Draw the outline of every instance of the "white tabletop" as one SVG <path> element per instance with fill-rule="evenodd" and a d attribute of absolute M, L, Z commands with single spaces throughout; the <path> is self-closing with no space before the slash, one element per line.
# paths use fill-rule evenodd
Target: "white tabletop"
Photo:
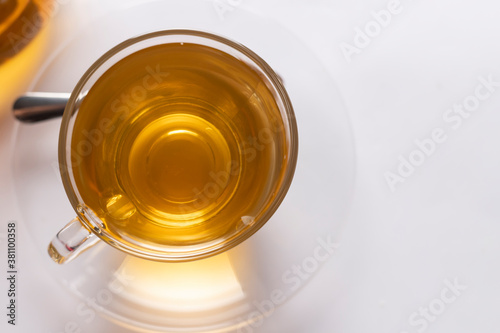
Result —
<path fill-rule="evenodd" d="M 275 332 L 276 322 L 288 322 L 286 332 L 393 333 L 440 332 L 495 332 L 500 325 L 500 269 L 497 264 L 500 247 L 500 224 L 494 221 L 500 214 L 496 201 L 500 182 L 500 160 L 495 139 L 500 139 L 500 114 L 500 44 L 496 39 L 500 26 L 498 15 L 499 5 L 490 0 L 468 1 L 363 0 L 311 1 L 217 0 L 213 9 L 228 19 L 233 11 L 250 10 L 274 18 L 296 34 L 321 60 L 337 83 L 352 122 L 356 147 L 356 185 L 350 215 L 342 236 L 341 245 L 320 272 L 290 304 L 264 322 L 255 332 Z M 58 11 L 33 49 L 37 56 L 20 55 L 18 59 L 0 66 L 0 259 L 1 271 L 6 274 L 6 234 L 8 221 L 18 221 L 18 314 L 16 327 L 9 325 L 4 314 L 1 321 L 2 332 L 86 332 L 123 332 L 127 330 L 98 317 L 83 317 L 78 314 L 79 301 L 71 297 L 53 281 L 36 259 L 40 255 L 32 244 L 15 203 L 11 169 L 13 122 L 9 109 L 13 99 L 27 89 L 39 67 L 53 50 L 59 47 L 94 16 L 113 9 L 118 0 L 59 1 Z M 0 304 L 6 304 L 8 287 L 6 279 L 0 279 Z M 329 292 L 328 302 L 316 304 L 313 297 L 322 293 Z"/>

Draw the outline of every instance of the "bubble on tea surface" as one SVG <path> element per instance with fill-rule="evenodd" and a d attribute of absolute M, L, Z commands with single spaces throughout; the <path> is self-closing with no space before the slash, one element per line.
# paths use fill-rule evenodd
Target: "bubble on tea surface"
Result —
<path fill-rule="evenodd" d="M 244 226 L 246 226 L 250 225 L 254 223 L 254 217 L 252 216 L 242 216 L 241 218 L 241 222 L 242 222 Z"/>
<path fill-rule="evenodd" d="M 235 228 L 236 231 L 239 231 L 244 229 L 254 224 L 255 220 L 255 217 L 251 216 L 241 216 L 241 217 L 238 223 L 236 223 Z"/>
<path fill-rule="evenodd" d="M 128 197 L 122 194 L 118 194 L 109 198 L 106 202 L 106 210 L 111 217 L 118 220 L 124 220 L 129 218 L 136 213 L 136 208 L 128 198 Z"/>

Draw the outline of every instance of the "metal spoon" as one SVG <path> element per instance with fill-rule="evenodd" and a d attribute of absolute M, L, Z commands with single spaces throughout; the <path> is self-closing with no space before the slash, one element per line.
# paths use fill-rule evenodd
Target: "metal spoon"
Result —
<path fill-rule="evenodd" d="M 30 92 L 18 97 L 13 106 L 13 114 L 19 121 L 32 123 L 62 116 L 66 105 L 69 100 L 70 93 L 33 92 L 32 92 Z M 278 73 L 277 75 L 280 81 L 284 85 L 283 79 Z"/>
<path fill-rule="evenodd" d="M 69 93 L 58 93 L 36 92 L 27 93 L 16 100 L 13 106 L 13 115 L 19 120 L 23 122 L 36 122 L 62 116 L 66 105 L 69 99 L 70 95 Z"/>

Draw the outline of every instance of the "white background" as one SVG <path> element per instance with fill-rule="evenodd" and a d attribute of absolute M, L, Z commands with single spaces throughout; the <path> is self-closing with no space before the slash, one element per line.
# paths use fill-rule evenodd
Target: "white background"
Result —
<path fill-rule="evenodd" d="M 500 87 L 487 99 L 456 129 L 442 119 L 451 107 L 474 95 L 479 76 L 500 82 L 499 4 L 491 0 L 401 0 L 399 13 L 392 16 L 391 21 L 348 61 L 341 50 L 342 43 L 354 44 L 356 28 L 363 29 L 374 21 L 371 12 L 386 9 L 391 1 L 346 0 L 318 1 L 286 1 L 242 0 L 233 10 L 249 9 L 277 20 L 293 32 L 316 53 L 337 83 L 352 122 L 356 147 L 356 186 L 350 215 L 337 253 L 307 287 L 309 294 L 330 293 L 329 302 L 316 307 L 311 298 L 296 297 L 302 310 L 295 314 L 294 326 L 286 328 L 288 333 L 317 332 L 351 333 L 452 332 L 496 332 L 500 326 L 500 271 L 498 261 L 500 253 L 500 212 L 497 201 L 500 186 L 498 145 L 500 134 L 496 127 L 500 122 Z M 45 49 L 38 58 L 14 70 L 0 67 L 0 184 L 0 231 L 5 235 L 7 221 L 20 219 L 13 196 L 13 186 L 10 178 L 13 120 L 10 115 L 10 106 L 15 96 L 23 92 L 46 57 L 94 16 L 112 9 L 114 2 L 73 0 L 61 7 L 45 30 Z M 24 226 L 20 225 L 18 325 L 12 328 L 1 314 L 2 332 L 71 332 L 67 325 L 77 318 L 75 311 L 78 301 L 69 297 L 44 271 L 35 258 L 40 255 L 31 244 Z M 429 139 L 434 128 L 441 128 L 447 137 L 403 183 L 397 183 L 392 192 L 384 176 L 386 172 L 397 173 L 400 154 L 406 159 L 417 149 L 415 141 Z M 126 331 L 102 319 L 78 327 L 83 332 L 122 332 Z M 450 297 L 445 280 L 466 286 L 455 300 L 445 303 L 439 300 L 443 294 Z M 426 325 L 411 323 L 409 317 L 431 306 Z M 280 313 L 264 324 L 263 332 L 272 331 L 272 320 L 288 320 L 287 313 Z M 6 302 L 6 284 L 0 282 L 0 305 Z M 2 257 L 5 252 L 5 237 L 0 242 Z"/>

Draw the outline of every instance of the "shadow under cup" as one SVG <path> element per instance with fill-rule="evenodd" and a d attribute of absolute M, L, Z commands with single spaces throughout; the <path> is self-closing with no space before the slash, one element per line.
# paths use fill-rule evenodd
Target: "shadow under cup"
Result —
<path fill-rule="evenodd" d="M 297 159 L 298 139 L 294 113 L 288 96 L 278 76 L 260 57 L 242 45 L 212 34 L 188 30 L 170 30 L 152 33 L 128 40 L 113 48 L 96 61 L 78 82 L 65 109 L 60 132 L 59 153 L 61 175 L 67 195 L 77 214 L 76 218 L 59 232 L 49 246 L 49 254 L 58 263 L 68 262 L 100 239 L 121 250 L 139 257 L 161 261 L 187 261 L 207 257 L 229 249 L 248 238 L 267 222 L 283 200 L 292 180 Z"/>

